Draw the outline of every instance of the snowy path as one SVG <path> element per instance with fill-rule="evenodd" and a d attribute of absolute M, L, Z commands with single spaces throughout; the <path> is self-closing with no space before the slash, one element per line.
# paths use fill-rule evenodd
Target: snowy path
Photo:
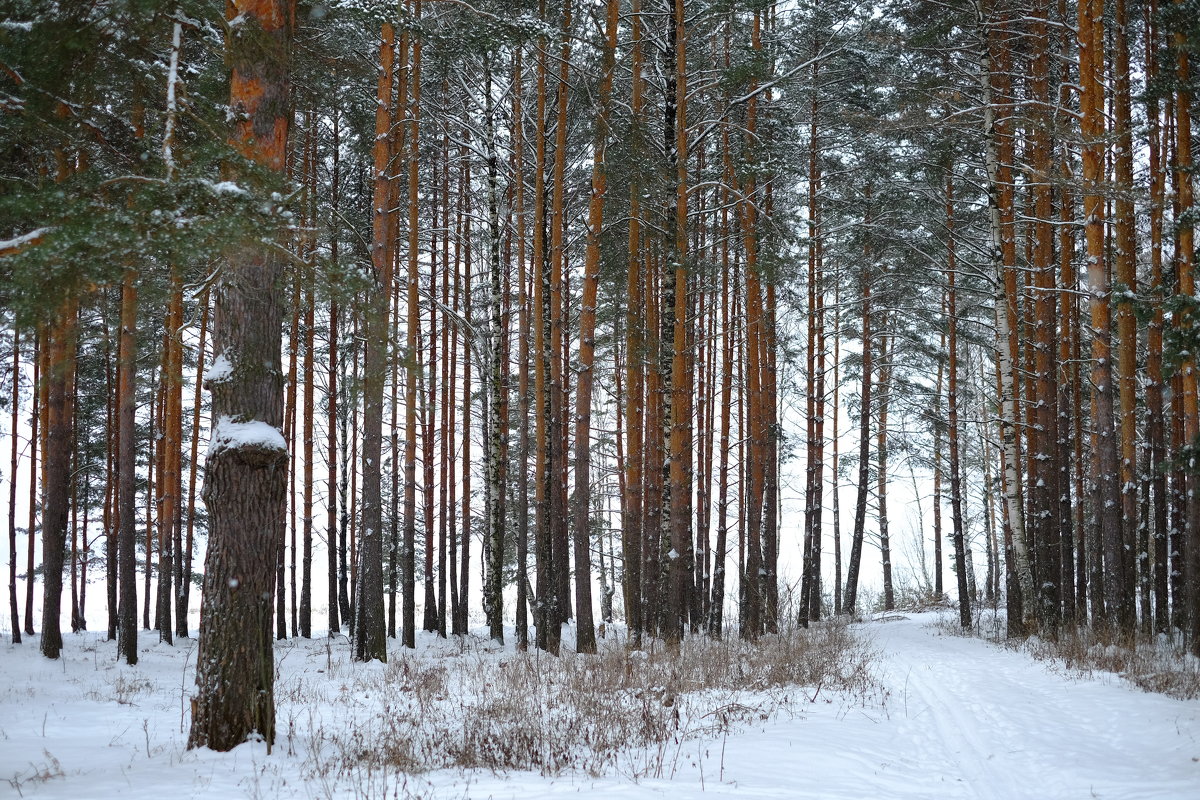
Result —
<path fill-rule="evenodd" d="M 605 798 L 809 798 L 825 800 L 905 800 L 921 798 L 978 798 L 982 800 L 1143 800 L 1200 800 L 1200 701 L 1180 701 L 1132 689 L 1113 676 L 1085 680 L 1064 676 L 1024 655 L 976 640 L 938 634 L 930 614 L 860 626 L 880 655 L 875 668 L 888 696 L 863 703 L 823 692 L 801 702 L 793 712 L 714 741 L 686 741 L 665 759 L 664 777 L 636 782 L 620 776 L 543 778 L 533 774 L 444 771 L 409 777 L 404 788 L 375 779 L 339 786 L 306 773 L 305 761 L 280 749 L 268 757 L 260 745 L 245 745 L 228 755 L 183 750 L 181 701 L 190 688 L 179 649 L 147 648 L 140 680 L 158 686 L 150 697 L 137 694 L 135 683 L 123 703 L 107 700 L 121 670 L 92 648 L 47 668 L 33 647 L 0 646 L 0 798 L 27 797 L 84 800 L 91 798 L 352 798 L 398 797 L 538 799 L 576 793 Z M 300 652 L 284 657 L 283 669 L 297 669 Z"/>
<path fill-rule="evenodd" d="M 1110 675 L 1104 679 L 1075 679 L 1056 674 L 1027 656 L 972 639 L 942 635 L 930 626 L 932 615 L 863 625 L 862 632 L 873 638 L 881 656 L 878 673 L 891 695 L 882 709 L 813 705 L 798 719 L 783 721 L 731 738 L 725 750 L 724 785 L 713 785 L 715 753 L 707 759 L 705 795 L 772 798 L 898 798 L 978 798 L 982 800 L 1071 800 L 1078 798 L 1193 800 L 1200 798 L 1200 701 L 1185 702 L 1141 692 Z M 681 797 L 681 778 L 698 782 L 698 766 L 677 777 L 671 787 L 657 783 L 641 787 Z"/>
<path fill-rule="evenodd" d="M 1200 709 L 1197 704 L 1142 693 L 1115 680 L 1071 679 L 1051 672 L 1021 653 L 1006 651 L 972 639 L 942 636 L 913 620 L 877 624 L 877 642 L 884 655 L 883 677 L 893 692 L 892 715 L 899 736 L 927 766 L 923 771 L 962 785 L 938 795 L 1001 800 L 1005 798 L 1200 798 Z M 902 796 L 932 796 L 919 791 Z"/>

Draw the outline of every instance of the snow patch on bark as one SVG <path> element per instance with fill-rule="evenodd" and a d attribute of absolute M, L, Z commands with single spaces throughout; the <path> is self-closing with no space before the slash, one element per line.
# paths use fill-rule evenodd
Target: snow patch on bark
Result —
<path fill-rule="evenodd" d="M 228 379 L 232 373 L 233 367 L 231 362 L 227 355 L 227 351 L 224 351 L 216 356 L 204 375 L 204 382 L 209 383 L 222 381 Z"/>
<path fill-rule="evenodd" d="M 255 448 L 262 450 L 277 450 L 286 451 L 287 447 L 285 439 L 278 428 L 260 420 L 253 420 L 246 422 L 238 422 L 227 416 L 221 416 L 214 427 L 207 452 L 208 458 L 225 449 Z"/>

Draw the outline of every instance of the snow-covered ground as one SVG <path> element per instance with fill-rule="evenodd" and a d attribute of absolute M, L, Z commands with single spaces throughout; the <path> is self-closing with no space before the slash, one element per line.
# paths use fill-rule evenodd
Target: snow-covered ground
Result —
<path fill-rule="evenodd" d="M 1019 653 L 973 639 L 940 634 L 932 614 L 889 618 L 855 627 L 855 633 L 873 641 L 878 690 L 847 695 L 811 687 L 766 720 L 749 713 L 729 732 L 683 738 L 664 753 L 625 754 L 605 776 L 445 769 L 413 775 L 386 769 L 321 769 L 341 752 L 313 731 L 340 724 L 327 702 L 346 709 L 345 725 L 355 719 L 353 712 L 389 697 L 359 680 L 362 670 L 388 681 L 419 681 L 421 672 L 460 646 L 423 639 L 419 657 L 403 667 L 349 664 L 346 641 L 283 642 L 277 651 L 280 712 L 278 745 L 269 756 L 262 744 L 246 744 L 227 754 L 186 750 L 187 705 L 192 688 L 192 643 L 169 648 L 143 633 L 141 663 L 133 668 L 115 664 L 115 646 L 94 634 L 68 637 L 63 660 L 48 663 L 37 654 L 36 642 L 0 646 L 0 797 L 70 798 L 339 798 L 343 797 L 540 798 L 572 793 L 621 798 L 729 796 L 772 798 L 995 798 L 999 800 L 1090 798 L 1200 799 L 1200 700 L 1182 701 L 1141 692 L 1112 675 L 1075 679 Z M 485 682 L 501 655 L 483 652 L 473 679 Z M 640 778 L 634 764 L 658 765 Z"/>

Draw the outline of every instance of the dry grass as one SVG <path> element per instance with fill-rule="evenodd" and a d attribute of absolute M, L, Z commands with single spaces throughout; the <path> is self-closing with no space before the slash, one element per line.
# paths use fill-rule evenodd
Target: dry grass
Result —
<path fill-rule="evenodd" d="M 145 677 L 134 675 L 118 674 L 111 684 L 103 687 L 104 691 L 95 688 L 84 695 L 89 699 L 100 701 L 111 700 L 123 705 L 136 705 L 139 699 L 152 697 L 157 688 L 151 680 Z"/>
<path fill-rule="evenodd" d="M 1004 613 L 984 612 L 971 631 L 964 631 L 953 617 L 942 616 L 937 625 L 942 632 L 960 635 L 976 635 L 998 644 L 1027 653 L 1039 660 L 1073 675 L 1086 677 L 1098 672 L 1116 674 L 1143 690 L 1181 699 L 1200 698 L 1200 660 L 1188 653 L 1180 636 L 1138 634 L 1134 637 L 1120 636 L 1105 628 L 1067 628 L 1054 637 L 1007 638 Z"/>
<path fill-rule="evenodd" d="M 32 789 L 36 786 L 66 776 L 59 760 L 48 751 L 43 749 L 43 754 L 46 760 L 44 763 L 30 763 L 30 770 L 26 773 L 15 773 L 13 777 L 3 779 L 20 797 L 24 797 L 24 788 Z"/>
<path fill-rule="evenodd" d="M 1090 674 L 1097 671 L 1115 673 L 1141 689 L 1181 699 L 1200 698 L 1200 660 L 1187 653 L 1180 636 L 1175 642 L 1165 634 L 1154 637 L 1140 635 L 1133 639 L 1115 637 L 1111 632 L 1084 628 L 1069 630 L 1054 640 L 1031 637 L 1021 644 L 1022 649 L 1040 660 L 1060 663 L 1069 671 L 1080 674 Z"/>
<path fill-rule="evenodd" d="M 543 775 L 573 773 L 663 777 L 674 773 L 683 741 L 716 737 L 817 700 L 822 692 L 841 692 L 865 702 L 880 691 L 870 672 L 871 652 L 840 622 L 763 637 L 757 644 L 689 637 L 676 654 L 656 643 L 632 652 L 610 638 L 594 657 L 567 653 L 558 658 L 537 652 L 498 654 L 484 641 L 438 658 L 397 653 L 385 668 L 335 667 L 319 687 L 302 678 L 277 689 L 277 696 L 301 711 L 281 714 L 281 728 L 307 748 L 312 777 L 364 786 L 390 772 L 393 786 L 399 775 L 444 768 L 535 771 Z M 312 692 L 335 690 L 333 718 L 313 710 Z"/>

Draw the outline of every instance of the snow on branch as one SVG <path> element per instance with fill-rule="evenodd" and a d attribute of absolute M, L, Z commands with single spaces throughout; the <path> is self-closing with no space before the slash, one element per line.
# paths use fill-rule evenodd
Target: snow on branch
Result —
<path fill-rule="evenodd" d="M 50 229 L 47 227 L 42 227 L 10 239 L 4 240 L 0 240 L 0 256 L 11 255 L 16 253 L 28 246 L 38 244 Z"/>

